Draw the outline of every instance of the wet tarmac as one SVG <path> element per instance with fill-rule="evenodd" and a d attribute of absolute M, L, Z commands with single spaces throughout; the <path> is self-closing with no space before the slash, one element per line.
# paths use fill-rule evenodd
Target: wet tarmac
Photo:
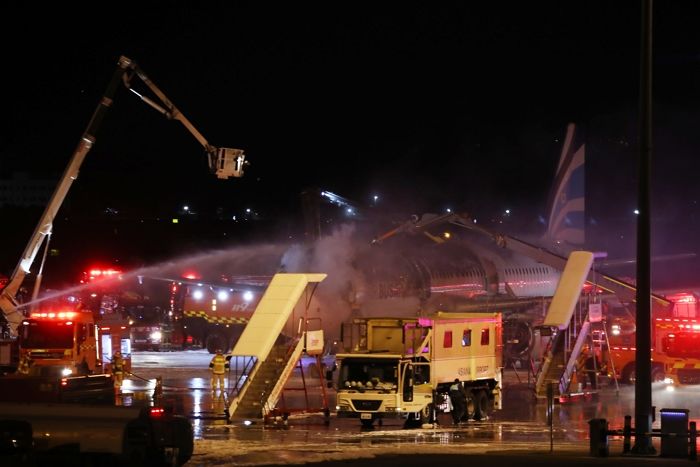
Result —
<path fill-rule="evenodd" d="M 241 421 L 229 422 L 224 413 L 229 401 L 225 393 L 211 391 L 208 366 L 211 355 L 204 350 L 165 353 L 147 352 L 133 354 L 132 375 L 125 383 L 122 399 L 125 404 L 151 404 L 156 376 L 163 380 L 163 402 L 192 420 L 196 439 L 195 454 L 190 465 L 244 465 L 283 464 L 365 458 L 417 450 L 425 454 L 476 454 L 494 450 L 514 452 L 571 453 L 587 457 L 590 419 L 607 418 L 610 429 L 622 429 L 625 415 L 634 416 L 634 386 L 604 386 L 594 395 L 572 403 L 555 405 L 552 427 L 547 424 L 545 403 L 534 398 L 532 387 L 528 386 L 525 375 L 507 372 L 504 387 L 504 408 L 483 422 L 470 421 L 456 427 L 452 426 L 449 414 L 441 414 L 436 424 L 416 429 L 405 429 L 400 420 L 389 420 L 368 430 L 362 429 L 358 420 L 352 419 L 325 418 L 320 409 L 323 405 L 321 383 L 313 360 L 304 361 L 304 379 L 307 390 L 301 390 L 301 379 L 298 372 L 291 378 L 283 397 L 286 410 L 291 414 L 288 419 L 278 418 L 263 424 L 260 419 L 246 425 Z M 658 409 L 680 408 L 689 410 L 691 420 L 696 420 L 700 411 L 699 387 L 677 388 L 659 383 L 653 386 L 653 402 Z M 622 441 L 619 437 L 610 437 L 610 455 L 622 455 Z M 328 405 L 333 409 L 335 393 L 327 390 Z M 658 453 L 661 446 L 657 437 L 653 441 Z M 661 427 L 658 416 L 653 428 Z"/>

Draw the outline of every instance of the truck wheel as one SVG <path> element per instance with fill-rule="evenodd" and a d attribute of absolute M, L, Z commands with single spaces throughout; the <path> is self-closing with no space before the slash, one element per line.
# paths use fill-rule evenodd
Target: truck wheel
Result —
<path fill-rule="evenodd" d="M 483 390 L 478 390 L 474 392 L 474 420 L 482 420 L 488 417 L 489 407 L 489 403 L 488 398 L 486 394 Z"/>
<path fill-rule="evenodd" d="M 658 366 L 654 366 L 651 370 L 651 382 L 663 382 L 665 378 L 665 374 L 664 369 Z"/>
<path fill-rule="evenodd" d="M 624 384 L 629 384 L 633 385 L 636 381 L 636 377 L 635 364 L 631 363 L 623 370 L 621 379 Z"/>
<path fill-rule="evenodd" d="M 420 413 L 420 426 L 427 424 L 434 423 L 434 408 L 433 404 L 427 404 Z"/>
<path fill-rule="evenodd" d="M 462 420 L 467 420 L 474 419 L 476 410 L 475 405 L 475 394 L 470 391 L 466 399 L 465 406 L 465 413 Z"/>

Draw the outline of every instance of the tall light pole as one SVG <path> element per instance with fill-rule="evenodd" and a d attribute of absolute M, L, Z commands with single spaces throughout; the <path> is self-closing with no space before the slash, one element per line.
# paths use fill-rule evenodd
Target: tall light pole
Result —
<path fill-rule="evenodd" d="M 651 363 L 651 284 L 650 261 L 650 192 L 652 145 L 652 18 L 653 0 L 642 0 L 640 83 L 640 116 L 638 202 L 639 215 L 637 217 L 637 266 L 636 275 L 637 279 L 636 300 L 636 373 L 635 396 L 635 443 L 632 452 L 641 455 L 655 454 L 655 449 L 651 443 L 652 421 Z"/>

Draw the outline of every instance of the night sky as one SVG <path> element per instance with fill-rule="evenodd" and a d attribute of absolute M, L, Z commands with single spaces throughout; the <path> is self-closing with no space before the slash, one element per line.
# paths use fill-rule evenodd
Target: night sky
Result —
<path fill-rule="evenodd" d="M 266 232 L 237 225 L 222 242 L 236 245 L 238 233 L 248 241 L 297 235 L 302 227 L 299 194 L 308 187 L 322 187 L 367 206 L 377 193 L 387 221 L 425 212 L 466 211 L 506 228 L 530 233 L 544 228 L 541 221 L 568 122 L 586 130 L 588 240 L 617 257 L 634 253 L 639 74 L 640 1 L 571 1 L 557 2 L 207 2 L 208 6 L 114 4 L 98 14 L 95 4 L 30 7 L 19 1 L 3 5 L 3 130 L 0 134 L 1 177 L 20 170 L 40 179 L 59 177 L 111 76 L 120 55 L 132 57 L 214 146 L 244 148 L 251 163 L 243 179 L 220 181 L 208 173 L 203 149 L 178 122 L 169 122 L 121 88 L 57 220 L 53 241 L 77 258 L 109 248 L 103 229 L 90 234 L 91 222 L 104 221 L 109 206 L 121 220 L 150 226 L 127 238 L 134 251 L 120 251 L 148 262 L 172 253 L 162 228 L 153 227 L 151 219 L 171 219 L 187 203 L 203 220 L 230 218 L 252 208 Z M 693 1 L 655 2 L 653 237 L 653 254 L 700 252 L 699 162 L 700 140 L 700 3 Z M 2 223 L 7 241 L 1 270 L 10 273 L 41 211 Z M 203 235 L 194 228 L 186 234 L 189 248 L 205 247 L 195 240 Z M 82 251 L 70 240 L 81 238 Z"/>

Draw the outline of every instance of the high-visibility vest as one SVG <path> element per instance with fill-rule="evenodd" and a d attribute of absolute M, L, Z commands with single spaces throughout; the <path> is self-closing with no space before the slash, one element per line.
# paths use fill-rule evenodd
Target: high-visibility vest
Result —
<path fill-rule="evenodd" d="M 115 355 L 113 358 L 112 364 L 114 373 L 122 373 L 123 371 L 123 358 Z"/>
<path fill-rule="evenodd" d="M 23 357 L 20 362 L 18 366 L 17 371 L 21 374 L 29 374 L 29 370 L 31 365 L 31 360 L 27 357 Z"/>
<path fill-rule="evenodd" d="M 212 374 L 224 374 L 227 361 L 223 355 L 217 354 L 212 359 L 210 363 L 210 367 L 212 368 Z"/>

